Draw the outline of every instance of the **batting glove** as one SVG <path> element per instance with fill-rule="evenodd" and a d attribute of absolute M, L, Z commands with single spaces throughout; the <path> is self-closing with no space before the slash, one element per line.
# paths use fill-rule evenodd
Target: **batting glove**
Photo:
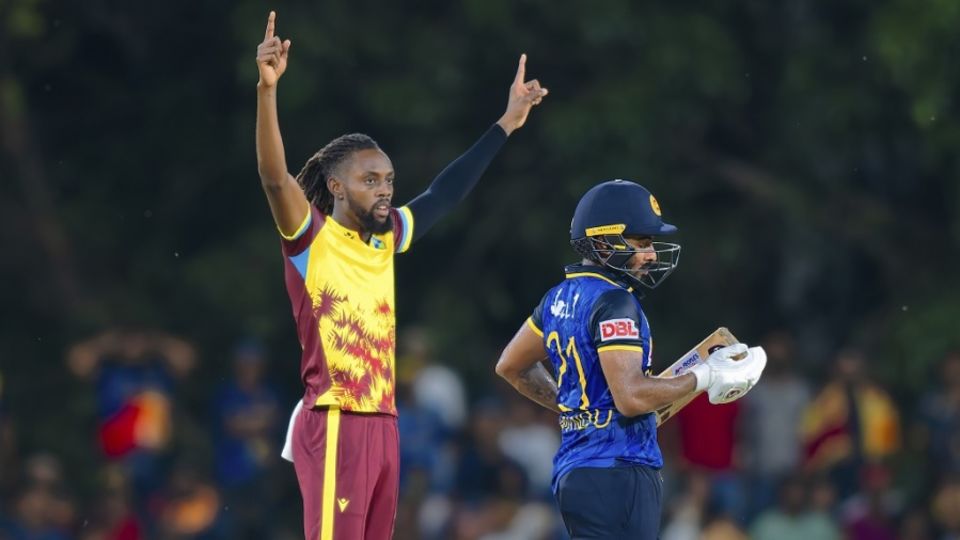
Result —
<path fill-rule="evenodd" d="M 705 362 L 694 367 L 691 371 L 695 374 L 697 381 L 696 391 L 707 390 L 710 402 L 714 404 L 728 403 L 740 398 L 748 392 L 759 380 L 766 365 L 766 353 L 761 347 L 748 348 L 745 344 L 736 344 L 718 350 L 711 354 Z M 739 360 L 735 358 L 745 356 Z"/>

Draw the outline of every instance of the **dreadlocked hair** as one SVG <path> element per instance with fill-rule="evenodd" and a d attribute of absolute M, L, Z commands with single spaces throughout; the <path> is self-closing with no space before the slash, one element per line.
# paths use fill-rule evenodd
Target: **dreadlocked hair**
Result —
<path fill-rule="evenodd" d="M 379 149 L 378 143 L 369 136 L 359 133 L 353 133 L 341 136 L 331 141 L 310 158 L 296 177 L 298 183 L 304 191 L 306 197 L 322 214 L 329 215 L 333 212 L 334 198 L 327 185 L 327 181 L 341 164 L 355 152 L 368 149 Z"/>

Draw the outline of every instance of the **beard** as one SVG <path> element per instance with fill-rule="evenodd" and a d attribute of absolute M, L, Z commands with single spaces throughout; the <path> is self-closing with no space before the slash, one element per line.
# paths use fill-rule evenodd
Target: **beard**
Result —
<path fill-rule="evenodd" d="M 389 215 L 382 222 L 373 214 L 373 207 L 367 209 L 363 208 L 357 203 L 348 197 L 348 201 L 350 209 L 357 217 L 363 231 L 379 235 L 384 234 L 392 230 L 393 225 Z M 380 204 L 381 200 L 373 204 L 375 205 Z"/>

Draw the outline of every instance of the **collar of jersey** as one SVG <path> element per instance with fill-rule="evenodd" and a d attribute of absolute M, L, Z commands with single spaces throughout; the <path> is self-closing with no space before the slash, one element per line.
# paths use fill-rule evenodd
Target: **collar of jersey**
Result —
<path fill-rule="evenodd" d="M 374 238 L 378 239 L 378 241 L 383 242 L 383 240 L 376 235 L 371 234 L 371 239 L 367 242 L 363 242 L 361 235 L 357 232 L 344 226 L 335 220 L 332 216 L 328 215 L 325 221 L 325 226 L 330 226 L 336 234 L 349 238 L 352 244 L 354 240 L 358 244 L 377 251 L 381 251 L 384 249 L 373 246 Z"/>
<path fill-rule="evenodd" d="M 582 278 L 580 277 L 599 279 L 632 292 L 633 288 L 623 283 L 620 277 L 611 271 L 601 266 L 578 264 L 573 264 L 565 267 L 565 274 L 567 279 Z"/>

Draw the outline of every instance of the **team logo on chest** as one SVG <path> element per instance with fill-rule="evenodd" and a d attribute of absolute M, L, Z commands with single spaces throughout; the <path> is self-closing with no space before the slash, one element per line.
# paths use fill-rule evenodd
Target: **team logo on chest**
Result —
<path fill-rule="evenodd" d="M 639 338 L 639 332 L 634 320 L 627 318 L 620 318 L 600 322 L 599 326 L 601 341 L 606 341 L 620 339 Z"/>

